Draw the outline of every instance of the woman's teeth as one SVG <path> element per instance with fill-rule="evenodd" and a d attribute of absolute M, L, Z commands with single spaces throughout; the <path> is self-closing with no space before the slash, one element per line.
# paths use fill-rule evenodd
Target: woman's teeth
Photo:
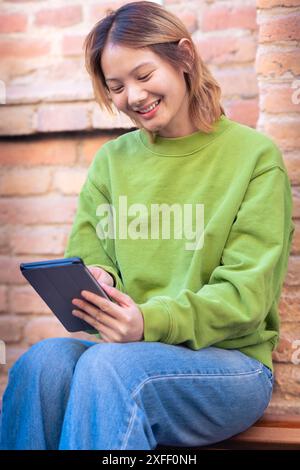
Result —
<path fill-rule="evenodd" d="M 151 111 L 152 110 L 159 104 L 160 100 L 158 100 L 146 109 L 142 111 L 138 111 L 139 113 L 144 114 L 145 114 Z"/>

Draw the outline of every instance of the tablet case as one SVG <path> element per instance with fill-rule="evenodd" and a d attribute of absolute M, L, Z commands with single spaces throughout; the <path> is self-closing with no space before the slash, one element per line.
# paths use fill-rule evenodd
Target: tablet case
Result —
<path fill-rule="evenodd" d="M 77 257 L 67 258 L 26 263 L 20 263 L 20 269 L 23 275 L 49 307 L 66 329 L 70 332 L 84 331 L 92 333 L 99 333 L 92 326 L 85 321 L 73 315 L 72 310 L 78 307 L 72 304 L 72 299 L 77 298 L 82 299 L 81 290 L 87 290 L 111 300 L 84 264 L 81 258 Z"/>

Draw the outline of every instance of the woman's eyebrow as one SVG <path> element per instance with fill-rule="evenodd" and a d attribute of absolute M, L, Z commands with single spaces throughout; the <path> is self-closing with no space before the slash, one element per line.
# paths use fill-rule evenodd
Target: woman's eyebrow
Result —
<path fill-rule="evenodd" d="M 155 64 L 152 62 L 142 62 L 142 63 L 135 67 L 130 73 L 131 76 L 135 70 L 136 70 L 142 66 L 152 64 L 150 65 L 154 64 L 153 65 Z M 119 80 L 116 78 L 106 78 L 106 81 Z"/>

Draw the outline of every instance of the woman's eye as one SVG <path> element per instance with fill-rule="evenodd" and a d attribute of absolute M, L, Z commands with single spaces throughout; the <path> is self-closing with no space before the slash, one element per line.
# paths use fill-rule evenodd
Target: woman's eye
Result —
<path fill-rule="evenodd" d="M 144 76 L 139 78 L 141 80 L 143 80 L 149 77 L 151 74 L 150 73 Z"/>
<path fill-rule="evenodd" d="M 139 76 L 139 80 L 144 80 L 150 78 L 151 73 L 148 74 L 144 76 L 140 77 Z M 118 92 L 124 87 L 117 87 L 119 88 L 114 88 L 110 90 L 114 92 Z"/>

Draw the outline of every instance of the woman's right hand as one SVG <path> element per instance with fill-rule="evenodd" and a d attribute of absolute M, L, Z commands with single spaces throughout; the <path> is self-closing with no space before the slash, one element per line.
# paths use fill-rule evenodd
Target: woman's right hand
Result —
<path fill-rule="evenodd" d="M 91 273 L 95 278 L 98 282 L 101 282 L 113 287 L 114 285 L 114 280 L 112 276 L 107 272 L 103 269 L 99 267 L 91 266 L 87 266 L 87 267 Z"/>

